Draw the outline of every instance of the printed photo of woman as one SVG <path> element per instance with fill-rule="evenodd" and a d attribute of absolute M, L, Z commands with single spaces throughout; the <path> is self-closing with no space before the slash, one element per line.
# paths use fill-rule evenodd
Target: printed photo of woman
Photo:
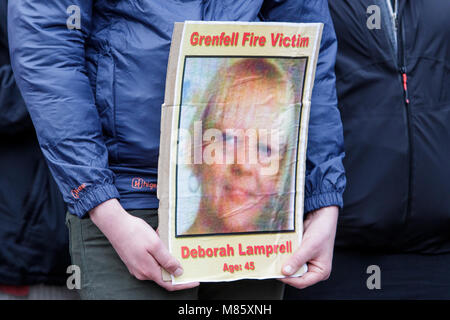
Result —
<path fill-rule="evenodd" d="M 297 146 L 300 123 L 302 88 L 307 59 L 291 58 L 213 58 L 191 57 L 186 59 L 183 86 L 182 105 L 180 115 L 180 130 L 189 134 L 180 135 L 177 171 L 177 195 L 176 214 L 177 236 L 290 231 L 294 230 Z M 214 75 L 208 79 L 205 75 Z"/>

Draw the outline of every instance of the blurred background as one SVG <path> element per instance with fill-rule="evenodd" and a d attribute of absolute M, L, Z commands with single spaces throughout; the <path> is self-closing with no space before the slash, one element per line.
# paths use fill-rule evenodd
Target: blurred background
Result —
<path fill-rule="evenodd" d="M 65 205 L 40 150 L 32 123 L 15 82 L 10 63 L 7 30 L 7 0 L 0 0 L 0 300 L 33 299 L 79 299 L 76 290 L 69 290 L 66 282 L 71 273 L 66 273 L 70 263 L 68 243 L 68 232 L 64 222 L 66 210 Z"/>

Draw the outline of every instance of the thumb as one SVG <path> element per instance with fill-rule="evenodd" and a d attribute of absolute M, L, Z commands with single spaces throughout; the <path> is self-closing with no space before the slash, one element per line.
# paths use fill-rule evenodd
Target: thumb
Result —
<path fill-rule="evenodd" d="M 311 247 L 305 242 L 304 241 L 301 245 L 288 260 L 284 264 L 282 269 L 282 273 L 287 276 L 290 276 L 297 272 L 301 267 L 309 261 L 310 261 L 313 256 L 313 251 Z"/>
<path fill-rule="evenodd" d="M 162 243 L 159 243 L 156 248 L 156 250 L 153 250 L 151 253 L 163 269 L 177 277 L 183 274 L 183 270 L 180 264 L 169 252 Z"/>

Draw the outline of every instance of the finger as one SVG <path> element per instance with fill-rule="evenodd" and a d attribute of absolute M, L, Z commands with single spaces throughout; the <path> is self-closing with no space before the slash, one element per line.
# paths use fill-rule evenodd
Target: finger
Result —
<path fill-rule="evenodd" d="M 174 285 L 170 282 L 166 282 L 161 280 L 161 282 L 158 281 L 157 284 L 158 284 L 165 289 L 169 291 L 174 291 L 190 289 L 195 287 L 199 286 L 199 282 L 193 282 L 184 284 L 180 284 Z"/>
<path fill-rule="evenodd" d="M 155 259 L 149 252 L 143 256 L 141 258 L 137 266 L 137 269 L 132 273 L 137 279 L 142 280 L 149 280 L 157 282 L 158 280 L 162 279 L 162 274 L 161 267 Z"/>
<path fill-rule="evenodd" d="M 304 242 L 302 244 L 294 253 L 284 264 L 282 269 L 282 273 L 287 276 L 291 276 L 301 268 L 306 263 L 313 258 L 314 251 L 312 247 L 308 243 Z"/>
<path fill-rule="evenodd" d="M 159 274 L 154 277 L 154 281 L 159 285 L 169 291 L 175 291 L 188 289 L 193 288 L 199 285 L 199 282 L 192 282 L 190 283 L 173 285 L 170 281 L 164 281 L 162 278 L 162 274 L 160 266 L 158 269 L 158 273 Z"/>
<path fill-rule="evenodd" d="M 162 274 L 161 267 L 157 263 L 155 259 L 151 258 L 148 265 L 149 266 L 148 271 L 144 272 L 144 274 L 140 274 L 136 277 L 140 280 L 148 280 L 153 281 L 160 286 L 169 291 L 175 291 L 188 289 L 193 288 L 200 284 L 197 282 L 188 283 L 186 284 L 172 285 L 171 281 L 166 282 L 162 278 Z"/>
<path fill-rule="evenodd" d="M 287 278 L 281 279 L 279 280 L 283 282 L 286 284 L 290 285 L 299 289 L 303 289 L 307 287 L 311 286 L 325 279 L 325 276 L 319 273 L 315 272 L 308 272 L 303 275 L 303 276 L 295 278 Z"/>
<path fill-rule="evenodd" d="M 164 245 L 159 238 L 158 238 L 150 249 L 149 251 L 156 260 L 159 265 L 165 270 L 176 277 L 183 275 L 183 270 L 179 262 L 172 256 L 168 250 Z"/>

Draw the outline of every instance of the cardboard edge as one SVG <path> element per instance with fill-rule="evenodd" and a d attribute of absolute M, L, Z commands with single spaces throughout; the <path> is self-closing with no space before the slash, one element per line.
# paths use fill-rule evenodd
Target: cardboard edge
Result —
<path fill-rule="evenodd" d="M 171 157 L 170 152 L 170 146 L 172 138 L 171 125 L 173 115 L 174 95 L 174 91 L 176 79 L 181 42 L 184 23 L 176 23 L 174 27 L 168 62 L 166 81 L 164 104 L 162 105 L 161 116 L 160 149 L 158 164 L 158 181 L 157 196 L 159 200 L 158 216 L 159 222 L 158 232 L 160 237 L 166 248 L 169 248 L 169 195 L 170 161 Z M 162 268 L 162 277 L 164 281 L 171 281 L 171 275 Z"/>

